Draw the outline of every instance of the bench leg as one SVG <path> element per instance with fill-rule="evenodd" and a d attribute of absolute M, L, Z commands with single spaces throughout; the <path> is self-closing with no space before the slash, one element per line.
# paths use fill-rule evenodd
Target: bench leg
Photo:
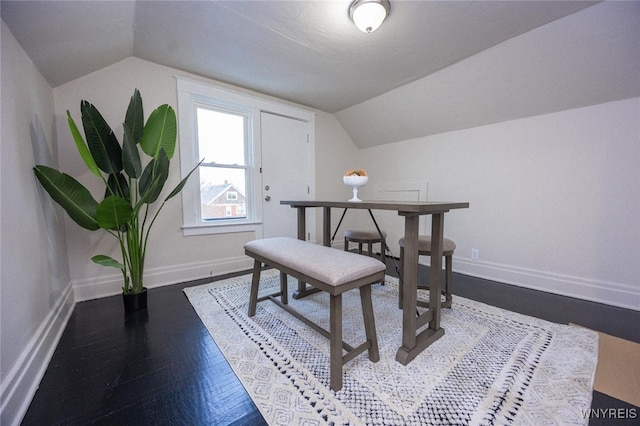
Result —
<path fill-rule="evenodd" d="M 377 338 L 372 300 L 372 294 L 371 285 L 368 285 L 360 287 L 360 295 L 362 307 L 365 330 L 367 342 L 369 342 L 370 346 L 368 350 L 369 360 L 373 362 L 378 362 L 380 358 L 379 353 Z"/>
<path fill-rule="evenodd" d="M 399 288 L 398 286 L 399 292 L 399 309 L 403 310 L 403 291 L 404 293 L 403 285 L 404 263 L 404 248 L 400 246 L 400 261 L 399 270 L 401 271 L 399 275 Z"/>
<path fill-rule="evenodd" d="M 255 260 L 253 269 L 249 303 L 248 316 L 251 317 L 255 315 L 257 306 L 258 292 L 259 285 L 260 279 L 262 262 Z"/>
<path fill-rule="evenodd" d="M 342 344 L 342 295 L 330 295 L 330 368 L 330 388 L 337 392 L 342 388 L 342 369 L 343 365 Z"/>
<path fill-rule="evenodd" d="M 280 285 L 281 297 L 281 301 L 284 305 L 288 304 L 288 287 L 287 274 L 286 274 L 282 272 L 280 274 Z"/>

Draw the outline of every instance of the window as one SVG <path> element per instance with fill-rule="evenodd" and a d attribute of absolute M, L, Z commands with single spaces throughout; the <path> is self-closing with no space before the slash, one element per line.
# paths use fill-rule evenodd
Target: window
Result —
<path fill-rule="evenodd" d="M 246 209 L 242 209 L 242 214 L 234 213 L 235 205 L 245 203 L 244 196 L 247 192 L 247 183 L 250 179 L 250 173 L 247 158 L 249 145 L 247 127 L 248 116 L 241 111 L 224 110 L 211 106 L 196 105 L 197 141 L 198 158 L 204 158 L 203 162 L 199 168 L 200 188 L 200 219 L 205 222 L 231 218 L 238 219 L 246 219 Z"/>
<path fill-rule="evenodd" d="M 260 225 L 261 213 L 259 187 L 259 164 L 255 161 L 259 156 L 259 109 L 251 106 L 242 96 L 200 83 L 178 78 L 178 111 L 181 165 L 183 176 L 200 160 L 204 160 L 182 191 L 183 211 L 183 234 L 188 235 L 215 233 L 251 231 Z"/>

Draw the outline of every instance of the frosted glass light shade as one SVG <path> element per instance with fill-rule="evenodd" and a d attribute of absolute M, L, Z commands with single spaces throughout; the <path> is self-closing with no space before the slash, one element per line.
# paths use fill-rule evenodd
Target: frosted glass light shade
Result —
<path fill-rule="evenodd" d="M 382 23 L 384 21 L 390 10 L 390 5 L 388 0 L 357 0 L 350 6 L 350 16 L 357 28 L 364 32 L 369 33 L 375 31 Z"/>

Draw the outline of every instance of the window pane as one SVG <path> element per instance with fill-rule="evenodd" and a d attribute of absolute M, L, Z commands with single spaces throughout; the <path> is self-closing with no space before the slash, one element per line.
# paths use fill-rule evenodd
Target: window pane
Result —
<path fill-rule="evenodd" d="M 202 108 L 197 108 L 198 145 L 199 159 L 205 158 L 205 162 L 232 165 L 245 165 L 245 116 Z"/>
<path fill-rule="evenodd" d="M 219 167 L 200 167 L 201 217 L 203 221 L 219 219 L 242 218 L 246 218 L 246 203 L 245 199 L 246 189 L 246 183 L 245 170 Z"/>

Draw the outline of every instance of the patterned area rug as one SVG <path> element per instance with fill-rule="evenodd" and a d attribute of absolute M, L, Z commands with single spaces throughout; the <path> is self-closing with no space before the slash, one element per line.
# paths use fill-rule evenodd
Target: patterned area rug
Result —
<path fill-rule="evenodd" d="M 274 425 L 324 424 L 419 425 L 550 425 L 588 424 L 584 414 L 590 407 L 598 347 L 598 335 L 590 330 L 551 323 L 454 296 L 453 309 L 443 309 L 442 322 L 446 334 L 426 349 L 406 367 L 395 361 L 395 354 L 401 343 L 402 312 L 397 307 L 397 279 L 387 276 L 385 286 L 373 286 L 373 300 L 381 360 L 375 364 L 368 360 L 366 351 L 345 365 L 343 375 L 343 387 L 338 393 L 329 389 L 329 347 L 328 340 L 269 301 L 259 302 L 256 317 L 247 317 L 250 274 L 184 290 L 196 311 L 268 423 Z M 344 341 L 357 345 L 365 340 L 358 291 L 349 291 L 343 297 Z M 300 300 L 289 299 L 291 305 L 328 330 L 328 296 L 321 292 Z M 279 272 L 271 270 L 262 274 L 261 294 L 273 293 L 279 289 Z M 297 288 L 297 281 L 290 278 L 289 290 Z"/>

